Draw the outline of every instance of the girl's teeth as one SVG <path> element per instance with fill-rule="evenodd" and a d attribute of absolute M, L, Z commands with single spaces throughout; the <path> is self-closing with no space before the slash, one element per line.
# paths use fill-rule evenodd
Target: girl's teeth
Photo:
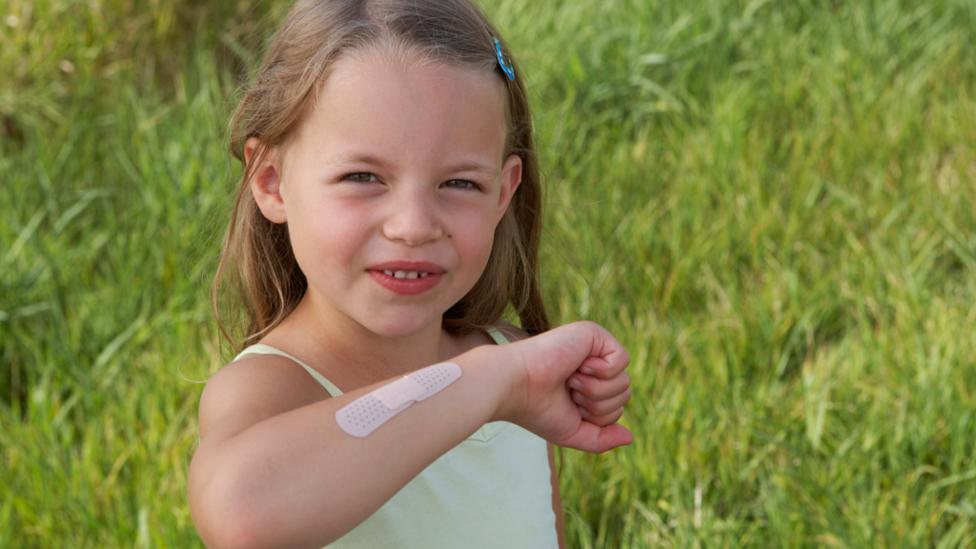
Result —
<path fill-rule="evenodd" d="M 427 277 L 429 273 L 425 272 L 399 271 L 384 270 L 383 273 L 389 276 L 392 276 L 398 279 L 414 279 Z"/>

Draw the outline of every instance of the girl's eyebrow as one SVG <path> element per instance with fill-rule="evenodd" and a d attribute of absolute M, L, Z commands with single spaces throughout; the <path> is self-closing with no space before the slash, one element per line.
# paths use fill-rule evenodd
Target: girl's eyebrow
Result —
<path fill-rule="evenodd" d="M 370 153 L 354 153 L 346 155 L 342 154 L 328 159 L 329 162 L 348 164 L 365 164 L 385 168 L 389 165 L 380 157 Z M 472 172 L 479 173 L 490 176 L 495 176 L 500 172 L 499 168 L 473 160 L 464 160 L 447 168 L 447 173 L 466 172 Z"/>
<path fill-rule="evenodd" d="M 373 165 L 381 167 L 386 167 L 386 162 L 381 158 L 369 153 L 351 153 L 350 155 L 342 154 L 326 159 L 331 163 L 356 164 L 364 164 Z"/>
<path fill-rule="evenodd" d="M 494 167 L 474 161 L 465 161 L 452 166 L 447 171 L 452 173 L 457 172 L 476 172 L 492 176 L 496 175 L 500 170 Z"/>

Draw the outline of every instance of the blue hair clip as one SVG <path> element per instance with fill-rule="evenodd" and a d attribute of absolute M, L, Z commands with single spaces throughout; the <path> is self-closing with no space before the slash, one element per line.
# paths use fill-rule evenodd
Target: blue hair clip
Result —
<path fill-rule="evenodd" d="M 493 37 L 495 48 L 496 56 L 500 67 L 509 80 L 514 80 L 515 76 L 514 69 L 510 62 L 506 61 L 502 51 L 502 46 L 500 42 L 497 38 Z"/>

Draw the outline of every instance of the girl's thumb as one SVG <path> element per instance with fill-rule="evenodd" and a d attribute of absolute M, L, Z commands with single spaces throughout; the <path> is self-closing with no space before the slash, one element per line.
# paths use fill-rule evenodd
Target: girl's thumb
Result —
<path fill-rule="evenodd" d="M 558 445 L 595 453 L 602 453 L 620 446 L 631 444 L 633 440 L 633 434 L 625 427 L 616 423 L 604 427 L 600 427 L 592 423 L 583 421 L 576 433 Z"/>

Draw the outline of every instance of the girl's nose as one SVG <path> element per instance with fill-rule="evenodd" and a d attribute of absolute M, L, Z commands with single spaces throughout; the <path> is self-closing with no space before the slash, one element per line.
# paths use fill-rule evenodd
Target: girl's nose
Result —
<path fill-rule="evenodd" d="M 418 246 L 438 239 L 444 236 L 445 232 L 442 224 L 438 217 L 433 197 L 424 197 L 414 195 L 402 197 L 391 202 L 390 210 L 382 229 L 384 236 L 390 240 L 399 241 L 409 246 Z"/>

